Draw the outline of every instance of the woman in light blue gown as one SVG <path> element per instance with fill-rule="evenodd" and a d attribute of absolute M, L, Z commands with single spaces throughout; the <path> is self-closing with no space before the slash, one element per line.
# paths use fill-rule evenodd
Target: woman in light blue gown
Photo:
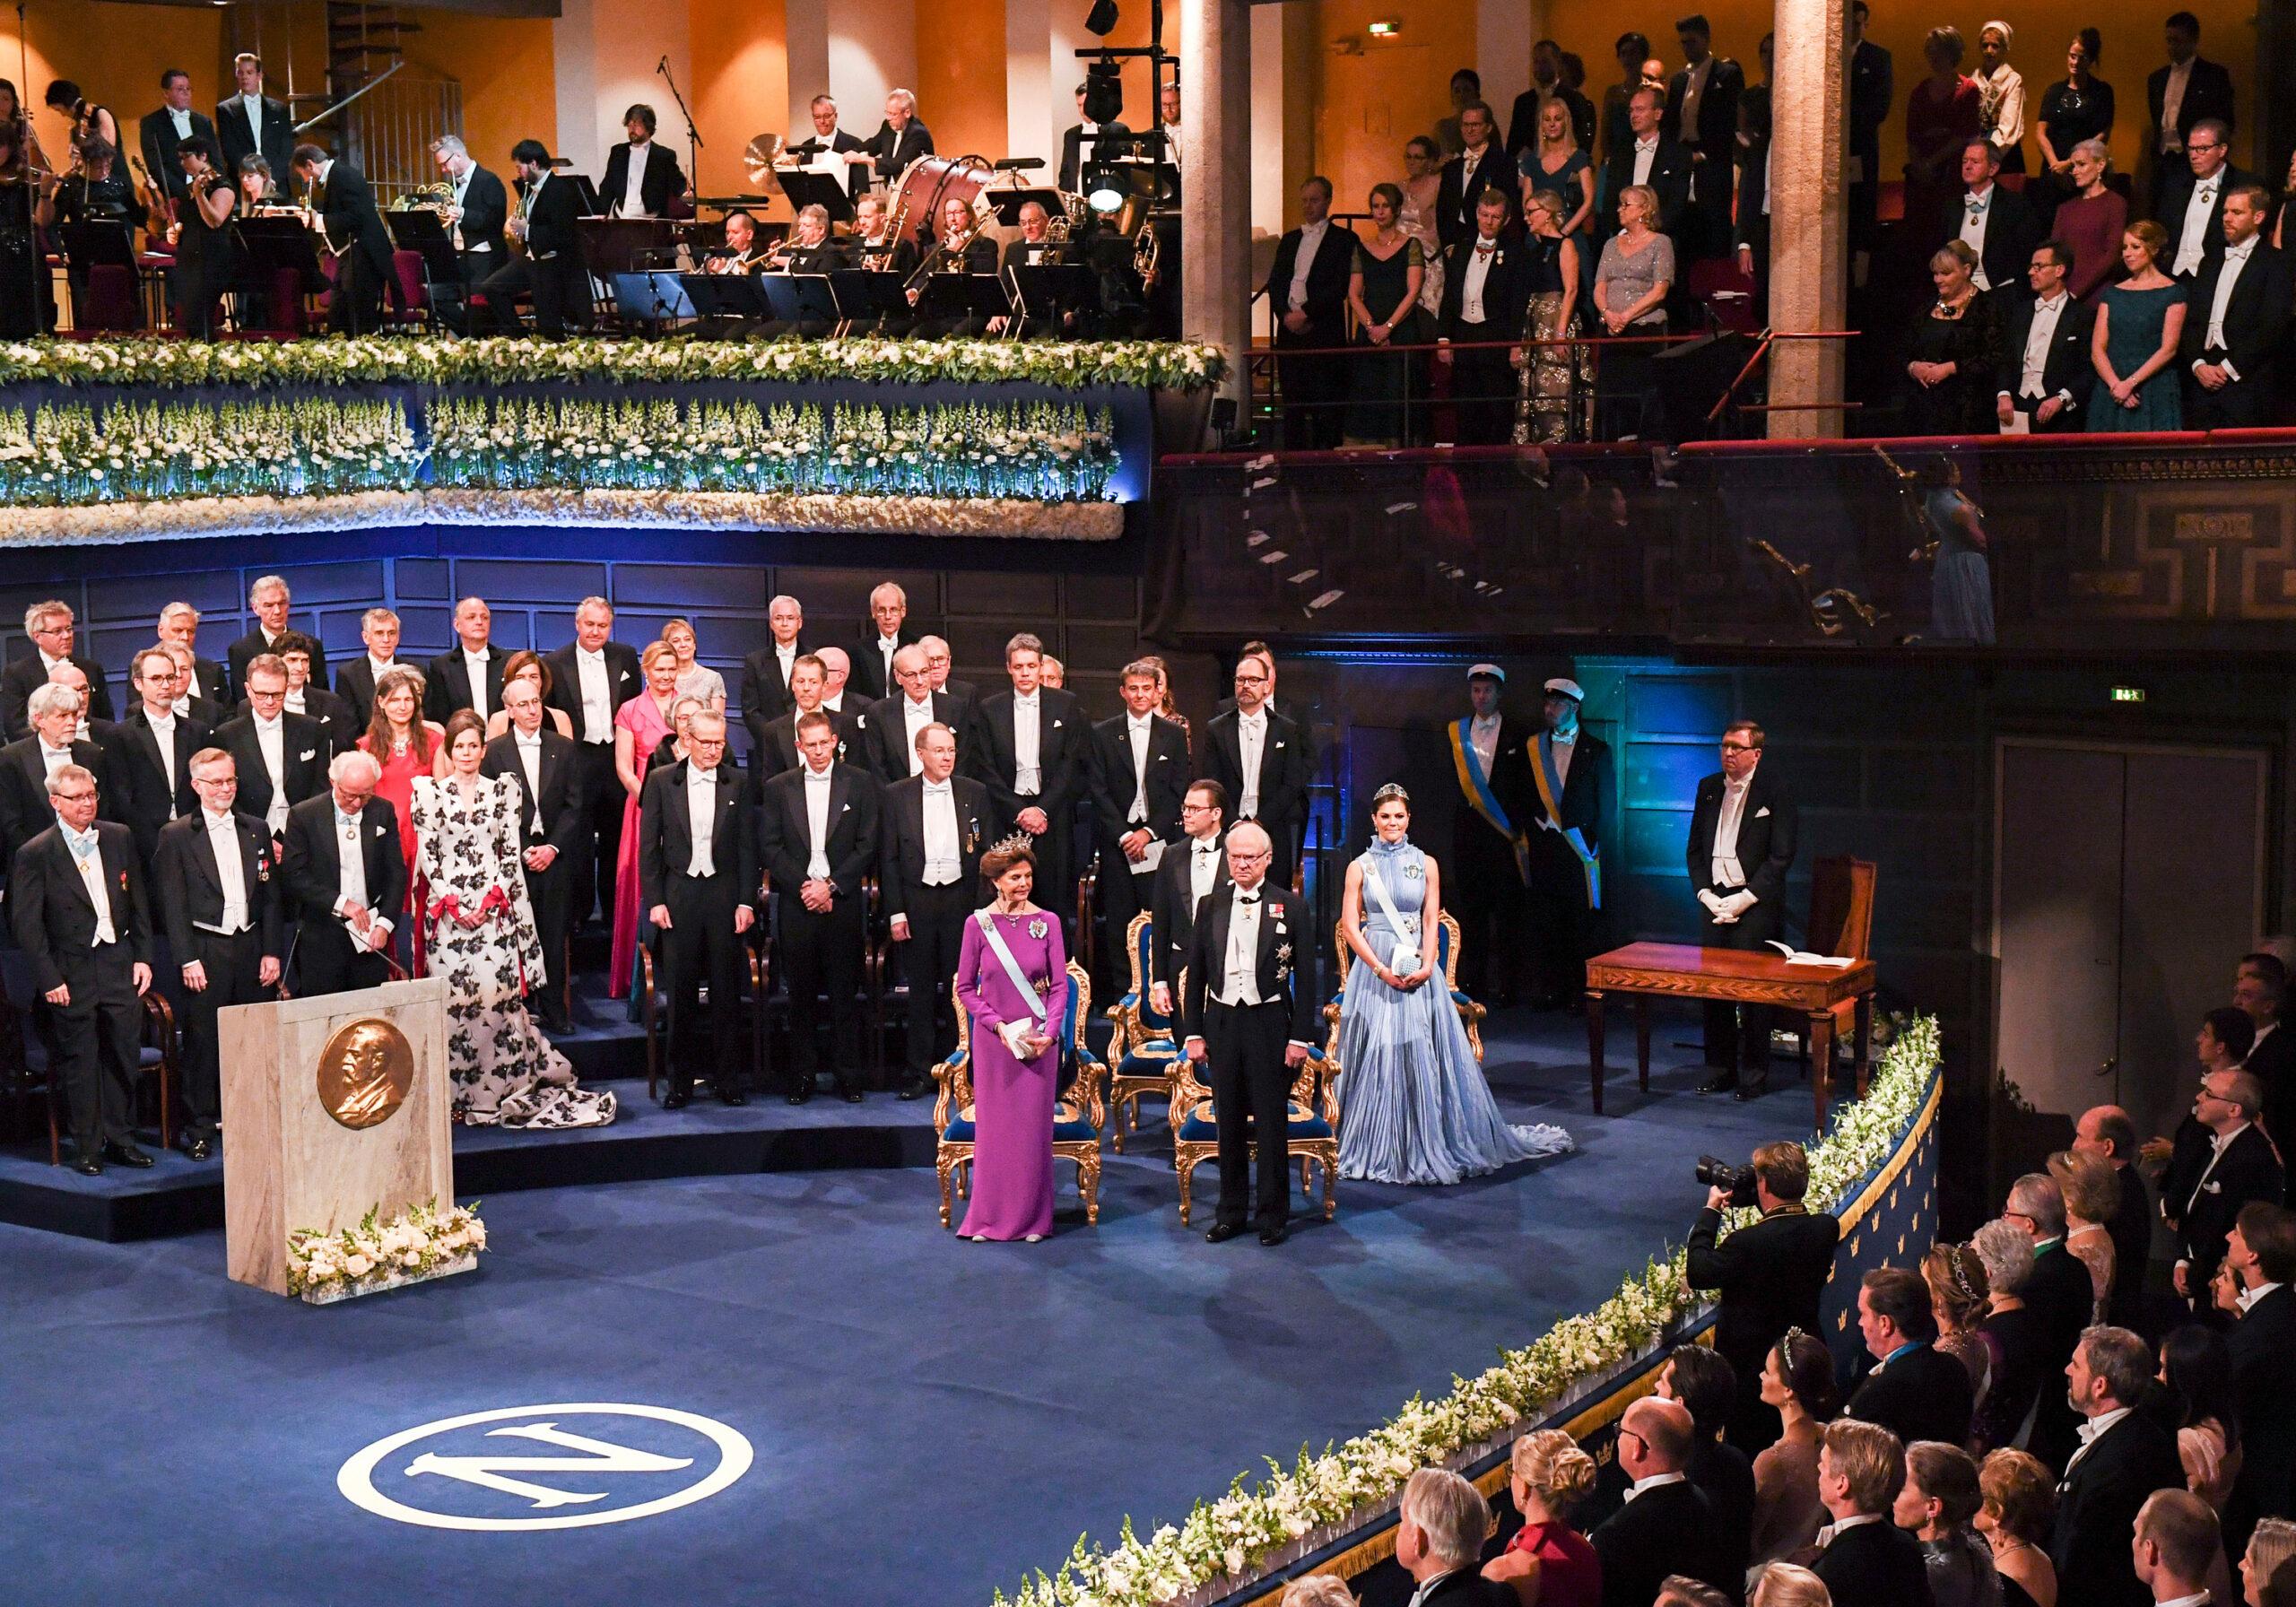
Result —
<path fill-rule="evenodd" d="M 1509 1125 L 1500 1113 L 1435 958 L 1440 898 L 1439 865 L 1408 840 L 1409 799 L 1403 788 L 1389 783 L 1371 802 L 1375 839 L 1346 872 L 1342 935 L 1356 957 L 1344 990 L 1340 1027 L 1340 1174 L 1349 1178 L 1405 1184 L 1452 1184 L 1519 1161 L 1567 1151 L 1572 1141 L 1560 1126 Z"/>

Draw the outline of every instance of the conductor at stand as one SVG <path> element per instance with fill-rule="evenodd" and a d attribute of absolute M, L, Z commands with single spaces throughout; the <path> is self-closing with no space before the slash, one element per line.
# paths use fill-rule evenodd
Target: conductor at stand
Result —
<path fill-rule="evenodd" d="M 1726 725 L 1721 742 L 1722 771 L 1700 780 L 1688 839 L 1688 872 L 1701 909 L 1700 944 L 1703 947 L 1755 951 L 1780 934 L 1786 876 L 1796 852 L 1796 814 L 1782 788 L 1760 771 L 1765 735 L 1758 724 L 1742 718 Z M 1699 1090 L 1706 1094 L 1735 1090 L 1740 1099 L 1752 1099 L 1765 1091 L 1771 1010 L 1759 1005 L 1740 1006 L 1709 1002 L 1705 1010 L 1705 1061 L 1717 1073 Z"/>

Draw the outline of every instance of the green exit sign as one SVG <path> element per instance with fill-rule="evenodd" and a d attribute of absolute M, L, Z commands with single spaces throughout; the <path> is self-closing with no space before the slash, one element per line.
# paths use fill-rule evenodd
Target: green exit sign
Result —
<path fill-rule="evenodd" d="M 2112 702 L 2123 704 L 2140 704 L 2145 701 L 2146 692 L 2142 687 L 2126 685 L 2115 685 L 2110 689 L 2109 697 Z"/>

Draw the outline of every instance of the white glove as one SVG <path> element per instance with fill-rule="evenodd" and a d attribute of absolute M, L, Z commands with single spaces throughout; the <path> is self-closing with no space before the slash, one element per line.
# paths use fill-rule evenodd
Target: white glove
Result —
<path fill-rule="evenodd" d="M 1721 899 L 1711 889 L 1700 889 L 1696 895 L 1699 902 L 1715 917 L 1721 918 L 1723 907 Z"/>
<path fill-rule="evenodd" d="M 1720 900 L 1721 913 L 1726 913 L 1729 918 L 1735 919 L 1740 916 L 1758 901 L 1749 890 L 1742 890 Z"/>

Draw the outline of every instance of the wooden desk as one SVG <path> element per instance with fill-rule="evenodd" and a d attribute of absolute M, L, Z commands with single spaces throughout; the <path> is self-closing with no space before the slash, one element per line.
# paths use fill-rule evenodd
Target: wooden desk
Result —
<path fill-rule="evenodd" d="M 1789 964 L 1773 950 L 1752 951 L 1657 942 L 1637 942 L 1596 956 L 1587 962 L 1587 1013 L 1594 1111 L 1603 1111 L 1605 1064 L 1604 995 L 1612 992 L 1635 995 L 1639 1088 L 1648 1092 L 1649 1064 L 1648 999 L 1653 995 L 1719 1002 L 1783 1006 L 1806 1016 L 1816 1126 L 1822 1130 L 1825 1123 L 1833 1044 L 1833 1006 L 1854 999 L 1858 1091 L 1865 1092 L 1871 1037 L 1872 996 L 1878 977 L 1874 962 L 1866 959 L 1839 969 Z"/>

